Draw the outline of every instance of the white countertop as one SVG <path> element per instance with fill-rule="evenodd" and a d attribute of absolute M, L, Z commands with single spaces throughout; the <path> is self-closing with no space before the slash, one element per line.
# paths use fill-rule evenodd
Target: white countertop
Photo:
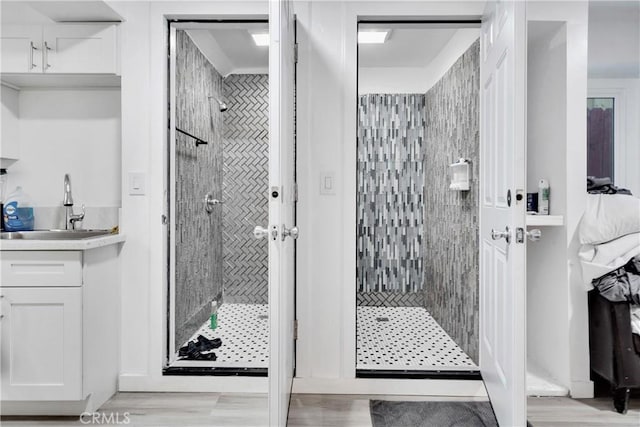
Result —
<path fill-rule="evenodd" d="M 127 239 L 124 234 L 110 234 L 112 235 L 101 236 L 89 238 L 72 240 L 23 240 L 19 239 L 13 240 L 0 240 L 0 251 L 31 251 L 42 250 L 55 251 L 78 250 L 89 250 L 123 242 Z"/>

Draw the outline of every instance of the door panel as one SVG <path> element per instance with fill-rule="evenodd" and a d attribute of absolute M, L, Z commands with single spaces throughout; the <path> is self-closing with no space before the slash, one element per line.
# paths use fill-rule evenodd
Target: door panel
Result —
<path fill-rule="evenodd" d="M 0 38 L 0 44 L 2 71 L 4 73 L 15 73 L 42 72 L 42 27 L 30 25 L 4 25 L 2 29 L 2 34 Z"/>
<path fill-rule="evenodd" d="M 37 400 L 79 400 L 84 398 L 82 391 L 82 293 L 81 287 L 57 288 L 0 288 L 3 319 L 0 321 L 2 342 L 0 346 L 1 374 L 1 392 L 3 400 L 12 401 Z"/>
<path fill-rule="evenodd" d="M 515 230 L 525 225 L 525 199 L 516 200 L 516 193 L 525 193 L 525 65 L 526 53 L 525 30 L 525 4 L 517 2 L 489 2 L 482 24 L 481 101 L 481 165 L 483 181 L 480 185 L 481 198 L 480 227 L 481 251 L 480 366 L 487 390 L 500 426 L 526 426 L 525 373 L 526 362 L 525 333 L 526 306 L 525 301 L 525 245 L 515 241 Z M 501 234 L 493 235 L 492 230 Z"/>
<path fill-rule="evenodd" d="M 294 366 L 294 279 L 295 275 L 294 256 L 295 246 L 293 237 L 285 235 L 295 227 L 295 145 L 294 128 L 295 64 L 294 58 L 295 40 L 295 24 L 291 2 L 287 0 L 270 0 L 269 30 L 270 34 L 269 73 L 269 125 L 270 162 L 269 169 L 269 227 L 271 232 L 277 232 L 276 236 L 269 234 L 269 294 L 270 328 L 269 385 L 269 417 L 271 426 L 286 426 Z"/>
<path fill-rule="evenodd" d="M 116 32 L 116 26 L 111 24 L 106 25 L 94 24 L 89 25 L 73 24 L 57 24 L 44 27 L 43 36 L 43 55 L 44 61 L 43 68 L 46 73 L 117 73 Z"/>

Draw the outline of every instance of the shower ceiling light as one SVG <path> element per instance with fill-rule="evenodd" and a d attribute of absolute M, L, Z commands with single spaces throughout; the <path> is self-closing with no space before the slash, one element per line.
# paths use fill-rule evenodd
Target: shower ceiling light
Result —
<path fill-rule="evenodd" d="M 390 30 L 364 30 L 362 31 L 358 31 L 358 44 L 381 44 L 385 43 L 388 39 L 390 34 Z"/>
<path fill-rule="evenodd" d="M 256 46 L 269 46 L 270 40 L 269 34 L 268 32 L 266 33 L 251 33 L 251 35 L 253 39 Z"/>

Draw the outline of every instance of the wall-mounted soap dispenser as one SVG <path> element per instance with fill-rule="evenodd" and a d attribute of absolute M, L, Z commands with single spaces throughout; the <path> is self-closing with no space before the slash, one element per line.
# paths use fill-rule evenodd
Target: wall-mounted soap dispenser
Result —
<path fill-rule="evenodd" d="M 450 165 L 451 176 L 451 180 L 450 189 L 457 191 L 470 191 L 470 162 L 466 159 L 460 158 L 457 162 Z"/>

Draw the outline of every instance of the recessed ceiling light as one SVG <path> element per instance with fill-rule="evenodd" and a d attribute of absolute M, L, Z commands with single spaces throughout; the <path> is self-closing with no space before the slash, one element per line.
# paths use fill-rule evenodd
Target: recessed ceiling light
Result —
<path fill-rule="evenodd" d="M 386 42 L 389 38 L 390 30 L 364 30 L 362 31 L 358 31 L 358 44 L 381 44 Z"/>
<path fill-rule="evenodd" d="M 269 46 L 270 40 L 269 33 L 267 32 L 265 33 L 251 33 L 251 35 L 253 39 L 256 46 Z"/>

